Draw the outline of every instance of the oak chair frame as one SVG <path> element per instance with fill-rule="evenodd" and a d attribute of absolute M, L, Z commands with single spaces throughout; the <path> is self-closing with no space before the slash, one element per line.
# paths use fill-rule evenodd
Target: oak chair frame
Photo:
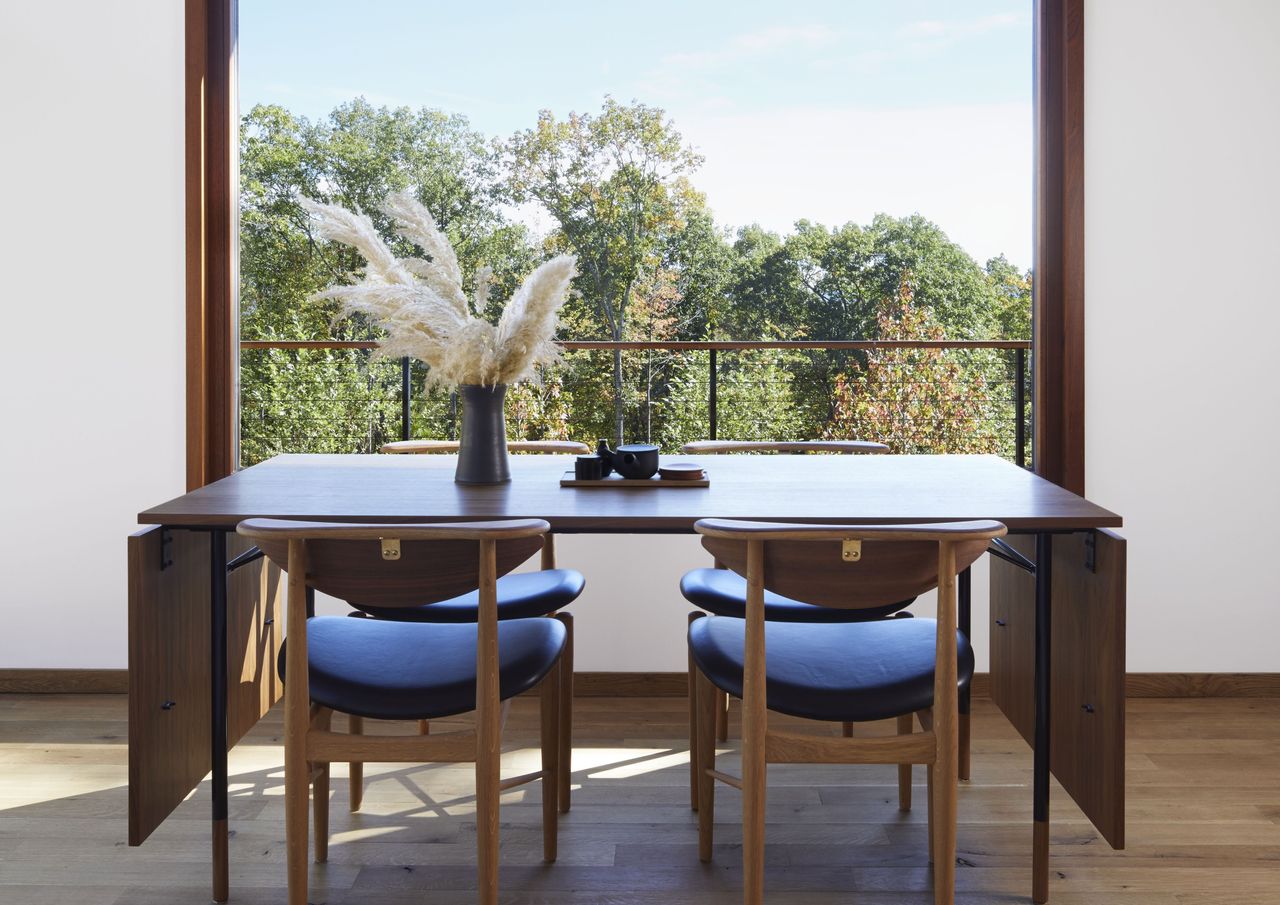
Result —
<path fill-rule="evenodd" d="M 800 763 L 899 764 L 900 773 L 914 764 L 927 764 L 929 780 L 929 850 L 934 872 L 935 905 L 949 905 L 954 901 L 959 735 L 958 727 L 957 574 L 983 553 L 991 539 L 1007 533 L 999 522 L 983 521 L 894 526 L 878 525 L 819 526 L 703 519 L 694 527 L 718 558 L 733 550 L 748 583 L 744 648 L 742 777 L 735 777 L 715 770 L 716 685 L 695 667 L 697 709 L 693 750 L 698 800 L 700 861 L 711 861 L 714 820 L 714 783 L 721 780 L 743 793 L 743 842 L 744 898 L 745 905 L 760 905 L 763 901 L 766 770 L 768 763 Z M 933 707 L 915 714 L 923 731 L 912 732 L 912 713 L 898 716 L 896 736 L 862 738 L 817 736 L 769 729 L 767 716 L 764 593 L 766 585 L 766 545 L 777 542 L 823 542 L 840 541 L 847 552 L 854 544 L 859 552 L 844 559 L 860 560 L 863 541 L 868 543 L 867 557 L 877 556 L 877 544 L 932 542 L 937 544 L 936 584 L 938 601 Z M 830 606 L 872 606 L 885 600 L 824 601 L 819 593 L 819 603 Z M 909 808 L 910 802 L 902 799 L 900 786 L 900 807 Z"/>
<path fill-rule="evenodd" d="M 887 454 L 891 452 L 889 445 L 876 441 L 850 440 L 774 441 L 705 440 L 686 443 L 681 448 L 682 454 L 707 454 L 714 455 L 767 452 L 795 454 L 816 453 L 832 453 L 841 455 L 864 454 Z M 716 737 L 719 742 L 728 741 L 729 696 L 717 690 Z M 689 657 L 687 682 L 690 718 L 690 746 L 693 751 L 697 705 L 696 700 L 693 660 Z M 968 779 L 968 714 L 964 712 L 961 716 L 961 735 L 963 740 L 960 778 Z M 899 773 L 899 799 L 908 803 L 902 809 L 908 809 L 910 800 L 910 771 L 908 767 Z M 697 783 L 696 766 L 691 756 L 691 780 L 690 785 L 691 807 L 697 811 Z M 844 723 L 843 728 L 844 737 L 853 737 L 853 723 Z M 689 613 L 689 622 L 706 614 L 699 611 Z M 715 568 L 723 568 L 718 561 Z"/>
<path fill-rule="evenodd" d="M 558 800 L 560 813 L 567 813 L 571 806 L 572 744 L 574 682 L 574 621 L 571 613 L 563 611 L 548 615 L 565 625 L 566 639 L 558 670 L 560 690 L 558 730 L 559 738 L 559 765 Z M 361 809 L 364 789 L 362 762 L 350 762 L 348 766 L 349 774 L 349 810 L 354 813 Z M 557 568 L 553 533 L 546 533 L 540 553 L 540 571 L 547 571 Z M 355 736 L 363 733 L 363 717 L 348 715 L 348 731 Z M 430 720 L 418 720 L 419 735 L 428 735 L 430 731 Z"/>
<path fill-rule="evenodd" d="M 449 524 L 402 524 L 396 525 L 321 523 L 253 518 L 240 523 L 237 532 L 252 539 L 288 573 L 285 685 L 285 808 L 289 905 L 307 904 L 308 792 L 314 788 L 315 861 L 327 861 L 329 766 L 333 760 L 432 763 L 475 763 L 479 901 L 484 905 L 496 905 L 498 898 L 499 798 L 502 791 L 540 779 L 543 784 L 543 857 L 546 862 L 556 861 L 560 741 L 559 712 L 561 697 L 560 658 L 540 683 L 542 770 L 503 780 L 500 774 L 501 734 L 507 710 L 500 698 L 496 587 L 499 543 L 544 537 L 550 526 L 544 520 L 530 519 Z M 394 541 L 475 541 L 478 559 L 479 613 L 477 640 L 475 728 L 433 735 L 377 736 L 335 733 L 330 727 L 333 710 L 310 702 L 307 645 L 307 600 L 312 561 L 308 543 L 319 541 L 383 542 Z"/>
<path fill-rule="evenodd" d="M 571 808 L 572 705 L 574 682 L 573 653 L 574 649 L 573 616 L 562 611 L 551 615 L 564 623 L 567 634 L 566 647 L 562 659 L 561 682 L 560 753 L 561 775 L 559 785 L 559 805 L 561 813 L 567 813 Z M 456 454 L 460 447 L 460 441 L 442 440 L 406 440 L 386 443 L 378 450 L 384 454 L 436 455 Z M 532 454 L 589 454 L 591 448 L 579 441 L 536 440 L 532 441 L 507 441 L 508 452 Z M 359 810 L 362 800 L 362 764 L 349 764 L 352 779 L 349 787 L 351 812 Z M 543 571 L 555 569 L 554 535 L 546 534 L 540 566 Z M 362 718 L 352 716 L 351 731 L 357 733 L 363 730 Z M 429 721 L 419 722 L 419 734 L 430 734 Z"/>

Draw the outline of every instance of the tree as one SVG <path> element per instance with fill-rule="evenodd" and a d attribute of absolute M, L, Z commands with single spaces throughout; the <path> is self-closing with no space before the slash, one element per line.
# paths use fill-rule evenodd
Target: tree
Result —
<path fill-rule="evenodd" d="M 881 300 L 896 295 L 903 280 L 910 276 L 915 307 L 925 309 L 950 339 L 983 339 L 995 335 L 998 296 L 986 272 L 936 225 L 918 214 L 900 218 L 878 213 L 867 227 L 852 223 L 833 229 L 801 219 L 790 236 L 780 238 L 754 227 L 740 232 L 736 246 L 740 252 L 739 270 L 731 287 L 731 316 L 737 336 L 758 336 L 770 328 L 783 336 L 821 340 L 875 339 Z M 816 430 L 833 416 L 836 376 L 867 363 L 862 352 L 814 351 L 796 364 L 795 402 Z"/>
<path fill-rule="evenodd" d="M 867 354 L 866 364 L 856 369 L 852 377 L 840 373 L 835 380 L 832 415 L 823 436 L 834 439 L 862 439 L 886 442 L 896 453 L 987 453 L 1000 451 L 1000 403 L 982 367 L 967 366 L 952 351 L 936 348 L 876 348 Z M 908 272 L 895 295 L 882 301 L 877 312 L 877 335 L 884 340 L 944 340 L 946 332 L 931 311 L 914 303 L 914 287 Z"/>
<path fill-rule="evenodd" d="M 985 272 L 994 292 L 996 301 L 994 315 L 999 338 L 1030 340 L 1033 287 L 1031 271 L 1022 272 L 1001 255 L 987 261 Z"/>
<path fill-rule="evenodd" d="M 628 310 L 637 282 L 660 263 L 663 237 L 681 227 L 676 195 L 689 189 L 682 178 L 700 165 L 702 159 L 686 146 L 662 110 L 640 104 L 623 105 L 608 97 L 599 115 L 574 114 L 558 121 L 550 111 L 541 111 L 536 127 L 513 135 L 506 144 L 510 189 L 515 200 L 540 202 L 559 226 L 559 239 L 579 257 L 581 292 L 598 310 L 610 339 L 621 342 L 626 331 Z M 614 437 L 621 443 L 624 433 L 624 388 L 621 350 L 613 354 Z"/>
<path fill-rule="evenodd" d="M 377 332 L 357 318 L 334 322 L 335 308 L 332 304 L 308 304 L 307 298 L 327 285 L 352 279 L 363 264 L 353 251 L 316 240 L 298 198 L 304 195 L 368 211 L 388 241 L 408 255 L 413 247 L 392 232 L 379 204 L 390 191 L 411 189 L 441 222 L 457 250 L 468 281 L 485 264 L 495 271 L 494 297 L 504 299 L 543 256 L 523 227 L 505 220 L 498 151 L 484 135 L 471 129 L 464 117 L 427 109 L 377 108 L 360 98 L 336 108 L 325 121 L 313 123 L 278 106 L 255 106 L 241 121 L 241 337 L 248 340 L 377 339 Z M 355 351 L 244 351 L 241 360 L 242 409 L 241 458 L 246 464 L 281 451 L 369 451 L 399 433 L 398 363 Z M 415 367 L 414 428 L 443 435 L 449 420 L 448 393 L 435 392 L 423 400 L 423 371 Z"/>

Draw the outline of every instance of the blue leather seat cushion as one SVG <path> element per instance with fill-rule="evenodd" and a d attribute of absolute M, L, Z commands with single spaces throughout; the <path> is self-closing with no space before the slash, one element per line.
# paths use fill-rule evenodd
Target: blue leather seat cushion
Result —
<path fill-rule="evenodd" d="M 680 586 L 683 596 L 692 604 L 717 615 L 744 618 L 747 581 L 737 574 L 726 569 L 700 568 L 688 572 L 682 577 Z M 914 599 L 866 609 L 837 609 L 800 602 L 766 590 L 764 594 L 765 620 L 773 622 L 838 623 L 859 622 L 882 618 L 899 611 L 910 605 Z"/>
<path fill-rule="evenodd" d="M 499 620 L 521 619 L 547 615 L 568 606 L 580 595 L 585 585 L 585 578 L 578 570 L 554 569 L 534 572 L 509 574 L 499 578 L 496 584 Z M 477 621 L 479 601 L 478 590 L 457 597 L 431 604 L 413 607 L 375 607 L 352 602 L 352 606 L 373 616 L 390 620 L 438 623 L 473 623 Z"/>
<path fill-rule="evenodd" d="M 310 666 L 310 692 L 312 701 L 345 713 L 380 719 L 434 719 L 475 709 L 477 625 L 404 623 L 339 617 L 317 617 L 309 620 L 307 637 Z M 560 620 L 536 618 L 510 621 L 499 624 L 500 698 L 506 700 L 533 688 L 545 677 L 562 651 L 567 633 Z M 282 647 L 278 668 L 284 676 L 285 651 Z"/>
<path fill-rule="evenodd" d="M 915 618 L 839 624 L 766 623 L 766 691 L 768 709 L 809 719 L 852 722 L 884 719 L 932 707 L 936 637 L 936 620 Z M 711 616 L 694 620 L 689 626 L 688 641 L 696 665 L 717 687 L 741 698 L 743 679 L 743 648 L 746 622 L 742 619 Z M 974 656 L 968 641 L 958 633 L 959 687 L 966 687 L 974 672 Z"/>

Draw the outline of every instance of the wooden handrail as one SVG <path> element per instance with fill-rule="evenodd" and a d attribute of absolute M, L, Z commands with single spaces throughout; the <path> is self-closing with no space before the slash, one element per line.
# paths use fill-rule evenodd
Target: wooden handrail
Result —
<path fill-rule="evenodd" d="M 562 348 L 571 351 L 599 350 L 606 351 L 617 349 L 628 351 L 658 350 L 667 351 L 740 351 L 763 350 L 831 350 L 842 351 L 880 349 L 991 349 L 1004 350 L 1031 349 L 1032 343 L 1028 340 L 791 340 L 767 341 L 580 341 L 561 341 Z M 241 340 L 241 349 L 281 349 L 288 350 L 311 349 L 352 349 L 375 350 L 381 345 L 376 341 L 344 341 L 328 340 L 304 341 L 272 340 Z"/>

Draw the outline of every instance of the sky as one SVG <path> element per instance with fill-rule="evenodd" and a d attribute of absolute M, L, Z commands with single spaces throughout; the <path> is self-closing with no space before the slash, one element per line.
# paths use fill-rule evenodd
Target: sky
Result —
<path fill-rule="evenodd" d="M 706 158 L 692 180 L 706 195 L 719 223 L 734 227 L 753 223 L 786 234 L 800 218 L 829 225 L 868 222 L 877 211 L 900 216 L 918 212 L 934 221 L 981 263 L 1000 253 L 1025 270 L 1031 263 L 1033 130 L 1031 0 L 688 0 L 673 2 L 434 0 L 239 0 L 239 85 L 241 110 L 273 102 L 314 120 L 359 95 L 378 105 L 428 107 L 464 114 L 478 130 L 502 138 L 533 125 L 541 108 L 557 114 L 598 111 L 605 96 L 664 108 L 683 137 Z M 548 226 L 528 212 L 535 229 Z"/>

